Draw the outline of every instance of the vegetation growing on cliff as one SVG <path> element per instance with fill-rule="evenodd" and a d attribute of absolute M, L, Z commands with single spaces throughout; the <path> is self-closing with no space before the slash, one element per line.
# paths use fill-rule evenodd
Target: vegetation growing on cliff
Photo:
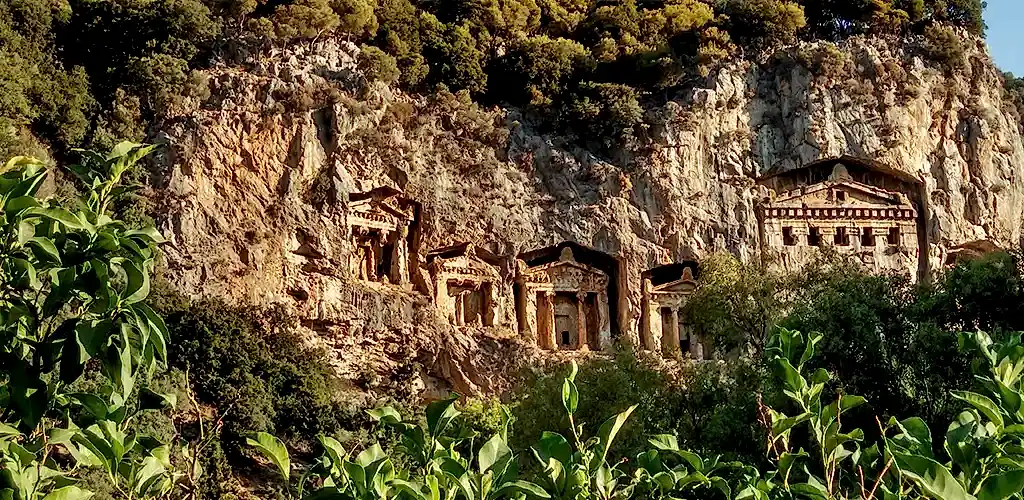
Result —
<path fill-rule="evenodd" d="M 269 45 L 338 35 L 377 48 L 367 50 L 361 63 L 370 76 L 400 83 L 406 90 L 431 93 L 439 86 L 471 92 L 478 101 L 525 106 L 560 125 L 601 142 L 635 134 L 642 117 L 641 99 L 692 81 L 729 57 L 753 57 L 796 39 L 837 41 L 856 34 L 877 34 L 901 39 L 923 33 L 949 33 L 933 26 L 957 26 L 979 35 L 984 31 L 981 0 L 877 0 L 852 2 L 833 0 L 692 0 L 591 2 L 578 0 L 449 0 L 434 2 L 403 0 L 288 0 L 265 2 L 251 0 L 10 0 L 0 5 L 0 157 L 49 145 L 58 156 L 79 145 L 108 146 L 121 138 L 142 139 L 155 115 L 191 100 L 202 102 L 209 92 L 197 69 L 243 50 L 258 50 Z"/>
<path fill-rule="evenodd" d="M 955 265 L 929 285 L 914 286 L 902 275 L 870 275 L 848 262 L 823 260 L 790 277 L 760 273 L 736 284 L 743 267 L 721 255 L 709 260 L 689 314 L 699 332 L 714 332 L 720 350 L 744 344 L 731 335 L 749 329 L 754 340 L 737 360 L 667 371 L 632 353 L 590 361 L 564 381 L 562 368 L 529 374 L 509 404 L 443 401 L 428 406 L 423 416 L 386 408 L 364 412 L 325 365 L 321 354 L 290 333 L 287 317 L 272 314 L 262 317 L 208 302 L 193 303 L 166 293 L 150 307 L 150 271 L 160 238 L 152 228 L 135 229 L 109 215 L 114 201 L 128 190 L 120 183 L 149 148 L 124 143 L 107 154 L 84 153 L 85 163 L 72 167 L 86 194 L 72 209 L 37 193 L 46 171 L 34 159 L 14 158 L 0 173 L 4 237 L 0 246 L 3 328 L 0 345 L 0 497 L 18 499 L 85 499 L 90 488 L 105 498 L 203 498 L 228 496 L 226 485 L 254 464 L 249 439 L 289 478 L 292 459 L 309 464 L 296 487 L 363 498 L 429 498 L 434 489 L 451 492 L 451 498 L 680 498 L 722 494 L 730 498 L 847 497 L 876 486 L 893 498 L 905 495 L 938 498 L 1018 498 L 1024 487 L 1021 440 L 1024 351 L 1018 332 L 1024 327 L 1024 267 L 1019 253 L 999 253 Z M 294 453 L 285 456 L 284 445 L 266 431 L 282 435 Z M 293 496 L 292 484 L 269 488 Z M 511 452 L 532 447 L 532 457 Z M 931 429 L 948 429 L 933 441 Z M 821 333 L 800 335 L 793 327 Z M 321 447 L 327 454 L 310 463 Z M 165 361 L 172 371 L 159 376 Z"/>

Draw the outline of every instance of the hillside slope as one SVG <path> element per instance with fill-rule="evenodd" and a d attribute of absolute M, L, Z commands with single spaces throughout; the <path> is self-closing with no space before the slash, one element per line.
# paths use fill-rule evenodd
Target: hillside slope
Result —
<path fill-rule="evenodd" d="M 570 138 L 546 134 L 519 110 L 487 110 L 444 91 L 428 98 L 414 97 L 365 78 L 356 68 L 357 46 L 329 39 L 251 57 L 246 63 L 207 70 L 211 98 L 186 103 L 156 126 L 158 140 L 170 146 L 161 154 L 156 183 L 161 228 L 171 241 L 166 254 L 175 286 L 188 294 L 224 297 L 237 303 L 284 303 L 310 331 L 336 348 L 340 372 L 354 381 L 373 372 L 397 383 L 471 391 L 500 389 L 504 373 L 538 353 L 507 329 L 454 329 L 433 307 L 429 296 L 405 288 L 357 281 L 348 273 L 347 195 L 383 186 L 398 188 L 418 205 L 419 234 L 413 245 L 413 269 L 429 250 L 465 241 L 510 258 L 526 251 L 570 240 L 618 258 L 618 332 L 637 343 L 643 271 L 723 249 L 752 260 L 766 247 L 759 239 L 755 205 L 770 193 L 754 181 L 767 172 L 792 170 L 818 160 L 848 156 L 872 161 L 919 179 L 926 189 L 927 267 L 941 267 L 950 248 L 983 238 L 1004 245 L 1019 245 L 1024 214 L 1024 184 L 1019 173 L 1024 154 L 1017 118 L 1003 98 L 1002 81 L 981 40 L 972 39 L 954 72 L 924 61 L 908 46 L 894 46 L 880 39 L 854 37 L 838 46 L 823 41 L 785 48 L 759 62 L 735 62 L 712 74 L 702 85 L 660 102 L 649 102 L 639 138 L 598 158 Z M 917 255 L 895 255 L 891 267 L 915 271 Z M 420 266 L 411 289 L 426 291 L 427 271 Z"/>

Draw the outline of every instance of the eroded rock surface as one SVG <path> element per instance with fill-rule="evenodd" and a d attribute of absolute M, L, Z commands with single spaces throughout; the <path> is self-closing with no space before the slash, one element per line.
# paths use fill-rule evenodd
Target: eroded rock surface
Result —
<path fill-rule="evenodd" d="M 506 374 L 539 354 L 507 328 L 455 328 L 432 306 L 423 256 L 432 249 L 467 242 L 509 259 L 525 251 L 571 240 L 619 258 L 618 332 L 636 343 L 639 329 L 642 272 L 660 265 L 698 258 L 715 250 L 727 250 L 749 260 L 762 249 L 754 207 L 768 193 L 754 181 L 765 172 L 791 170 L 824 158 L 847 156 L 872 159 L 924 182 L 928 267 L 939 267 L 952 247 L 983 239 L 1002 245 L 1020 245 L 1024 202 L 1024 152 L 1017 118 L 1003 101 L 1001 79 L 980 40 L 968 50 L 962 68 L 953 73 L 929 66 L 903 49 L 870 39 L 854 39 L 839 47 L 816 43 L 784 50 L 765 63 L 738 62 L 716 73 L 703 85 L 649 110 L 643 139 L 608 162 L 557 137 L 538 135 L 517 111 L 481 110 L 451 98 L 414 98 L 363 78 L 355 68 L 356 47 L 331 40 L 264 56 L 246 65 L 209 69 L 210 100 L 172 115 L 159 128 L 158 139 L 169 144 L 159 159 L 160 221 L 170 241 L 167 259 L 178 288 L 189 294 L 219 296 L 238 303 L 285 303 L 315 337 L 335 347 L 340 373 L 354 380 L 381 378 L 407 381 L 412 390 L 454 388 L 468 392 L 500 389 Z M 413 287 L 356 282 L 347 270 L 348 235 L 344 225 L 348 193 L 394 187 L 419 204 L 418 234 L 410 246 Z"/>

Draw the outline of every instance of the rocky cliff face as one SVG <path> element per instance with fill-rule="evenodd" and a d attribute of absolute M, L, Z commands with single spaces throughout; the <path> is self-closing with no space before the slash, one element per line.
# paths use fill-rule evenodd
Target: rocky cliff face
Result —
<path fill-rule="evenodd" d="M 823 43 L 786 49 L 764 63 L 738 62 L 716 73 L 705 84 L 649 111 L 642 141 L 610 163 L 555 137 L 535 134 L 516 111 L 482 110 L 451 95 L 417 99 L 364 79 L 355 68 L 356 47 L 332 41 L 263 56 L 239 67 L 218 67 L 207 72 L 212 98 L 174 113 L 159 128 L 158 139 L 168 144 L 159 160 L 158 191 L 162 229 L 170 239 L 168 262 L 180 290 L 254 304 L 282 303 L 291 308 L 314 337 L 335 347 L 341 372 L 355 380 L 398 379 L 413 389 L 449 385 L 464 391 L 499 389 L 503 373 L 537 354 L 510 331 L 457 331 L 435 311 L 426 295 L 385 285 L 355 282 L 346 268 L 348 243 L 344 226 L 347 194 L 382 186 L 397 187 L 419 204 L 419 235 L 411 248 L 421 256 L 431 249 L 466 241 L 505 256 L 570 240 L 619 258 L 619 330 L 628 338 L 637 339 L 642 271 L 722 249 L 753 259 L 762 249 L 754 207 L 768 193 L 754 181 L 766 171 L 794 169 L 825 157 L 864 157 L 912 175 L 925 184 L 929 266 L 937 269 L 951 247 L 983 238 L 1004 245 L 1019 245 L 1024 214 L 1024 184 L 1017 169 L 1024 164 L 1024 151 L 1016 118 L 1004 111 L 1001 80 L 981 41 L 970 47 L 960 69 L 952 73 L 929 66 L 903 49 L 874 40 L 854 39 L 839 47 Z"/>

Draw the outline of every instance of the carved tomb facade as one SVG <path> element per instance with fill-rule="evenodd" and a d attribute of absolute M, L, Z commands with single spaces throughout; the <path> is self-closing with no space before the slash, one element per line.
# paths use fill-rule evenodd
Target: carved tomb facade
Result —
<path fill-rule="evenodd" d="M 704 343 L 686 321 L 683 308 L 698 285 L 694 277 L 697 263 L 689 262 L 663 266 L 644 272 L 642 280 L 642 337 L 644 345 L 647 349 L 660 349 L 667 356 L 677 358 L 687 354 L 693 359 L 700 360 L 711 353 L 705 351 Z"/>
<path fill-rule="evenodd" d="M 400 196 L 400 191 L 388 188 L 379 188 L 367 192 L 351 194 L 349 198 L 347 221 L 351 244 L 349 256 L 349 270 L 357 279 L 374 282 L 386 282 L 397 285 L 409 285 L 409 238 L 410 228 L 415 219 L 410 203 Z"/>
<path fill-rule="evenodd" d="M 455 326 L 473 326 L 482 327 L 503 326 L 506 322 L 506 295 L 505 290 L 509 288 L 501 275 L 501 259 L 487 251 L 468 243 L 465 243 L 435 250 L 427 254 L 426 261 L 432 279 L 433 293 L 437 309 Z"/>
<path fill-rule="evenodd" d="M 523 261 L 519 261 L 519 273 L 516 279 L 517 291 L 517 311 L 520 333 L 525 338 L 536 339 L 541 348 L 551 350 L 602 350 L 611 344 L 611 322 L 608 291 L 609 275 L 598 268 L 583 263 L 577 262 L 570 247 L 562 247 L 558 261 L 530 267 Z"/>
<path fill-rule="evenodd" d="M 760 231 L 764 247 L 780 255 L 783 266 L 790 270 L 796 269 L 811 260 L 820 248 L 828 246 L 839 252 L 858 256 L 863 263 L 875 269 L 891 269 L 905 271 L 914 275 L 920 272 L 919 237 L 919 212 L 906 193 L 854 180 L 843 163 L 836 163 L 831 174 L 827 179 L 811 184 L 785 186 L 791 189 L 773 194 L 759 206 Z M 899 187 L 898 181 L 887 187 Z"/>

